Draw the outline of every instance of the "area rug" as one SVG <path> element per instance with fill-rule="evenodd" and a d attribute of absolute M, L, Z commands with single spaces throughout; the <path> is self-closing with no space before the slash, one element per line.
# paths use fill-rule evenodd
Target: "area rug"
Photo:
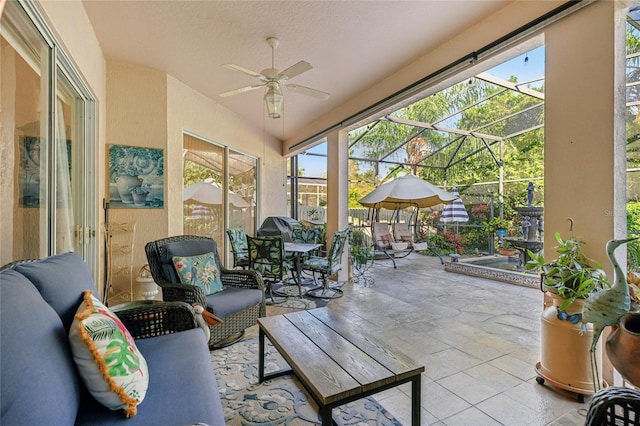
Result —
<path fill-rule="evenodd" d="M 304 285 L 302 287 L 302 299 L 300 296 L 300 290 L 297 285 L 285 284 L 277 284 L 273 286 L 273 291 L 284 296 L 274 295 L 277 302 L 272 305 L 281 307 L 301 310 L 305 310 L 323 307 L 327 305 L 331 299 L 314 298 L 312 297 L 306 296 L 306 292 L 315 287 L 315 285 L 308 286 Z M 332 288 L 339 288 L 343 286 L 343 282 L 334 283 L 330 284 Z M 270 301 L 268 297 L 267 299 L 268 303 Z"/>
<path fill-rule="evenodd" d="M 319 424 L 318 407 L 299 381 L 291 374 L 258 383 L 258 337 L 246 339 L 228 347 L 211 351 L 211 357 L 224 410 L 226 426 L 236 426 L 315 425 Z M 384 425 L 402 425 L 376 401 L 372 396 L 333 409 L 333 419 L 338 425 L 345 426 Z M 265 367 L 267 372 L 278 371 L 289 367 L 273 346 L 266 340 L 266 348 Z"/>

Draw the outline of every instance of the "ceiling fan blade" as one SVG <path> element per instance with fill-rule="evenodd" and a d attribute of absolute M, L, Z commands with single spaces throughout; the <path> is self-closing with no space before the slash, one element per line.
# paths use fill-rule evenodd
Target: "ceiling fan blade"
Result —
<path fill-rule="evenodd" d="M 299 61 L 299 62 L 282 71 L 279 75 L 279 79 L 284 80 L 290 79 L 300 74 L 310 70 L 313 68 L 309 62 L 303 61 Z"/>
<path fill-rule="evenodd" d="M 234 64 L 224 64 L 223 66 L 226 68 L 244 73 L 253 77 L 262 78 L 262 74 L 256 72 Z"/>
<path fill-rule="evenodd" d="M 259 88 L 264 87 L 264 84 L 257 84 L 259 85 L 255 85 L 247 86 L 237 89 L 219 94 L 220 97 L 226 97 L 245 92 L 254 90 Z"/>
<path fill-rule="evenodd" d="M 331 94 L 307 87 L 293 84 L 288 84 L 285 86 L 289 90 L 300 93 L 310 96 L 318 98 L 323 100 L 327 100 Z"/>

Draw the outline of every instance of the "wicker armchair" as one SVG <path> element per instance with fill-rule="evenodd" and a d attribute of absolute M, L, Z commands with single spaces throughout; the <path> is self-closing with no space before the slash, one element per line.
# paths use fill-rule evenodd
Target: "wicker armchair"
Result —
<path fill-rule="evenodd" d="M 628 388 L 620 387 L 608 387 L 597 392 L 592 398 L 587 415 L 585 426 L 640 426 L 640 391 Z"/>
<path fill-rule="evenodd" d="M 165 302 L 150 300 L 119 304 L 110 308 L 115 313 L 125 326 L 134 339 L 140 339 L 149 338 L 161 335 L 174 333 L 191 329 L 198 327 L 196 316 L 191 305 L 183 302 Z"/>
<path fill-rule="evenodd" d="M 245 329 L 256 324 L 258 318 L 266 315 L 264 292 L 264 283 L 260 275 L 252 271 L 227 269 L 221 264 L 216 243 L 213 239 L 201 236 L 181 235 L 161 239 L 146 244 L 145 251 L 154 281 L 162 288 L 164 301 L 182 301 L 193 305 L 198 304 L 223 319 L 222 323 L 210 327 L 211 336 L 208 345 L 213 348 L 226 346 L 235 342 L 242 338 Z M 193 256 L 213 252 L 219 270 L 224 291 L 206 296 L 202 288 L 188 284 L 181 284 L 172 261 L 173 256 Z M 259 296 L 257 299 L 255 290 L 259 290 Z"/>

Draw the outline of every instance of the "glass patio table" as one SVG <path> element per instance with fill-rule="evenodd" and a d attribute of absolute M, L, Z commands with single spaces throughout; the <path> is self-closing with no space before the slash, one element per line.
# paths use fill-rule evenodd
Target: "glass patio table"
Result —
<path fill-rule="evenodd" d="M 323 244 L 311 243 L 285 242 L 284 245 L 285 252 L 293 253 L 294 257 L 294 265 L 296 272 L 294 275 L 294 279 L 299 288 L 300 297 L 302 297 L 302 263 L 301 258 L 304 253 L 308 253 L 321 247 Z"/>

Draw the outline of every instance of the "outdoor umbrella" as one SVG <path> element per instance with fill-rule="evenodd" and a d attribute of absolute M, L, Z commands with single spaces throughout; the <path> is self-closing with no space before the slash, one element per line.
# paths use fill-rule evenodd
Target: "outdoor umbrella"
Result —
<path fill-rule="evenodd" d="M 193 220 L 213 220 L 213 216 L 210 208 L 201 205 L 197 205 L 192 211 L 190 216 L 187 217 L 188 219 Z"/>
<path fill-rule="evenodd" d="M 456 233 L 457 231 L 457 224 L 461 222 L 468 222 L 469 218 L 468 214 L 462 201 L 456 188 L 453 187 L 451 193 L 457 197 L 452 203 L 446 205 L 440 217 L 440 221 L 447 223 L 456 222 Z"/>
<path fill-rule="evenodd" d="M 443 203 L 450 203 L 459 197 L 439 188 L 428 182 L 413 175 L 407 175 L 396 177 L 396 178 L 379 186 L 359 201 L 360 204 L 366 207 L 377 209 L 383 208 L 394 210 L 403 209 L 409 207 L 425 208 L 434 206 Z"/>
<path fill-rule="evenodd" d="M 183 201 L 192 200 L 202 204 L 214 205 L 218 205 L 222 204 L 222 188 L 220 184 L 209 178 L 203 181 L 192 184 L 184 188 L 183 193 Z M 240 196 L 230 191 L 227 196 L 230 203 L 237 208 L 242 208 L 249 207 L 249 203 Z"/>

